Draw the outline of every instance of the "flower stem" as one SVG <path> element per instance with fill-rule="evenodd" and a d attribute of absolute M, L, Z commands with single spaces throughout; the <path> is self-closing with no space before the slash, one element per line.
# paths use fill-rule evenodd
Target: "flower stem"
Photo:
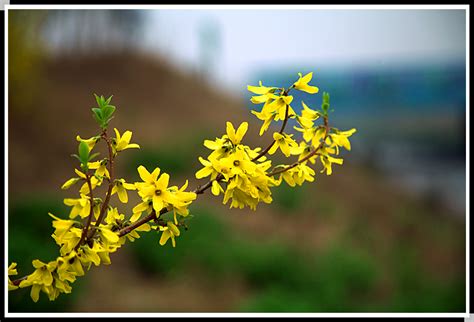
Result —
<path fill-rule="evenodd" d="M 90 204 L 90 211 L 89 215 L 87 219 L 87 222 L 85 226 L 82 231 L 81 237 L 78 243 L 73 250 L 77 250 L 86 240 L 88 235 L 88 231 L 90 226 L 93 215 L 93 207 L 94 209 L 93 201 L 94 203 L 93 194 L 91 180 L 91 179 L 90 175 L 86 173 L 86 179 L 87 183 L 90 193 L 89 192 Z"/>
<path fill-rule="evenodd" d="M 114 184 L 114 157 L 111 143 L 107 133 L 106 129 L 104 129 L 101 136 L 107 144 L 109 157 L 109 175 L 110 175 L 108 188 L 105 199 L 101 207 L 99 215 L 97 220 L 95 224 L 90 237 L 93 237 L 97 227 L 101 224 L 105 216 L 108 205 L 110 200 L 111 194 Z"/>

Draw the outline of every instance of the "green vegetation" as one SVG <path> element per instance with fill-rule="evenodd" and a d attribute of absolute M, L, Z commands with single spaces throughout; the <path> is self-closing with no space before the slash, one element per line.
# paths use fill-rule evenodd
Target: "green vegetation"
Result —
<path fill-rule="evenodd" d="M 284 183 L 279 186 L 278 189 L 274 189 L 273 193 L 273 197 L 274 203 L 272 204 L 275 208 L 279 208 L 289 214 L 290 214 L 294 211 L 298 211 L 305 205 L 304 201 L 306 197 L 307 186 L 300 186 L 292 187 Z"/>
<path fill-rule="evenodd" d="M 383 264 L 374 257 L 351 244 L 349 239 L 342 239 L 323 251 L 306 251 L 289 247 L 280 241 L 257 242 L 233 229 L 223 222 L 218 215 L 206 208 L 192 208 L 192 213 L 196 215 L 191 220 L 190 229 L 181 235 L 174 250 L 169 244 L 163 248 L 158 247 L 158 235 L 147 234 L 129 246 L 139 267 L 149 274 L 154 274 L 164 277 L 177 277 L 188 272 L 190 268 L 200 267 L 199 272 L 203 272 L 217 283 L 227 278 L 241 276 L 250 288 L 251 296 L 234 309 L 243 312 L 396 312 L 462 312 L 464 308 L 464 285 L 462 280 L 449 280 L 443 283 L 433 279 L 422 272 L 419 259 L 410 256 L 405 245 L 399 252 L 396 248 L 392 255 L 390 280 L 393 285 L 388 291 L 388 295 L 380 302 L 376 295 L 382 282 Z"/>

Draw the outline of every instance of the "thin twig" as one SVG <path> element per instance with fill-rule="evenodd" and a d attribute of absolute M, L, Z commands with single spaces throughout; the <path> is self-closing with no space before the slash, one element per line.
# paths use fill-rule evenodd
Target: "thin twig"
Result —
<path fill-rule="evenodd" d="M 92 188 L 91 179 L 90 175 L 86 173 L 86 179 L 88 187 L 90 191 L 89 195 L 90 201 L 90 211 L 89 215 L 87 219 L 87 222 L 85 226 L 82 231 L 81 237 L 79 241 L 73 250 L 77 250 L 82 244 L 82 243 L 86 241 L 88 235 L 88 231 L 90 226 L 93 214 L 93 207 L 94 209 L 93 202 L 93 193 Z"/>
<path fill-rule="evenodd" d="M 95 232 L 97 227 L 101 224 L 105 216 L 108 205 L 110 200 L 111 194 L 114 184 L 114 158 L 113 153 L 112 146 L 107 133 L 105 128 L 101 136 L 106 141 L 108 149 L 109 159 L 109 177 L 110 175 L 108 189 L 106 195 L 106 197 L 102 205 L 97 221 L 95 222 L 94 229 L 91 236 L 92 237 Z"/>

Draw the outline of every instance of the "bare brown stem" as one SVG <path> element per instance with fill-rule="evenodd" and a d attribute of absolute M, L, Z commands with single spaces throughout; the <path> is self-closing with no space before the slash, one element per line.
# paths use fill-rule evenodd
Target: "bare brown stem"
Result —
<path fill-rule="evenodd" d="M 214 180 L 211 180 L 204 185 L 202 186 L 198 186 L 193 192 L 199 195 L 199 194 L 203 194 L 206 190 L 212 186 L 212 182 L 215 181 L 220 181 L 224 178 L 222 174 L 220 172 Z"/>
<path fill-rule="evenodd" d="M 105 216 L 107 208 L 109 203 L 114 183 L 114 158 L 111 141 L 107 134 L 107 132 L 105 128 L 101 135 L 107 144 L 109 157 L 109 175 L 110 175 L 108 188 L 105 199 L 101 207 L 99 215 L 97 220 L 91 233 L 90 234 L 90 238 L 95 234 L 96 229 L 102 222 Z"/>
<path fill-rule="evenodd" d="M 83 242 L 85 242 L 88 235 L 88 231 L 90 226 L 93 215 L 93 206 L 94 208 L 93 201 L 94 203 L 93 194 L 91 180 L 91 179 L 90 175 L 86 173 L 86 180 L 90 193 L 89 192 L 90 204 L 90 211 L 89 215 L 87 219 L 87 222 L 85 226 L 82 231 L 81 237 L 78 243 L 75 247 L 74 249 L 76 250 L 81 246 Z"/>

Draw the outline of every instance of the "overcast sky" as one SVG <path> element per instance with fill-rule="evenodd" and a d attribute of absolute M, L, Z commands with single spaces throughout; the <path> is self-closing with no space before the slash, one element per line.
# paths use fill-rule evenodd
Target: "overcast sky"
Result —
<path fill-rule="evenodd" d="M 213 61 L 216 66 L 216 76 L 226 84 L 234 86 L 241 86 L 254 70 L 260 66 L 320 65 L 365 63 L 380 64 L 404 61 L 446 61 L 454 59 L 464 59 L 466 48 L 466 19 L 464 10 L 327 10 L 316 8 L 312 10 L 169 10 L 148 10 L 149 22 L 145 42 L 147 47 L 160 50 L 183 68 L 198 68 L 202 48 L 209 50 L 215 47 L 200 45 L 199 35 L 206 26 L 215 32 L 214 36 L 219 40 Z"/>

